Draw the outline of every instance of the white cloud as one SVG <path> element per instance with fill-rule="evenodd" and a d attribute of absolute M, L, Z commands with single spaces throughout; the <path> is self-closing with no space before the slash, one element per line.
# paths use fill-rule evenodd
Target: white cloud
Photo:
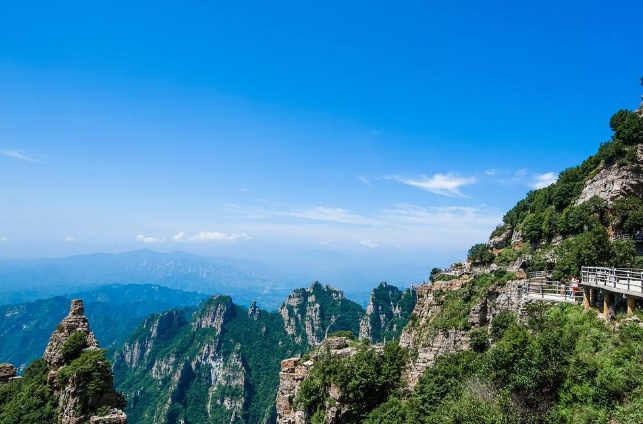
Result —
<path fill-rule="evenodd" d="M 39 162 L 39 161 L 28 156 L 22 153 L 17 150 L 9 150 L 1 152 L 3 155 L 11 157 L 17 159 L 32 162 Z"/>
<path fill-rule="evenodd" d="M 187 236 L 186 236 L 185 232 L 182 231 L 172 237 L 175 242 L 182 242 L 187 240 Z"/>
<path fill-rule="evenodd" d="M 439 173 L 430 177 L 426 176 L 415 179 L 397 176 L 390 176 L 385 178 L 394 180 L 436 194 L 451 197 L 467 197 L 460 192 L 460 187 L 467 185 L 473 184 L 477 182 L 476 178 L 472 177 L 464 177 L 454 173 L 444 174 Z"/>
<path fill-rule="evenodd" d="M 247 240 L 252 238 L 248 234 L 244 233 L 239 234 L 237 233 L 226 234 L 219 232 L 214 232 L 202 231 L 186 240 L 193 242 L 218 241 L 231 241 L 239 239 Z M 180 235 L 183 233 L 179 233 L 175 238 Z M 182 237 L 185 237 L 184 233 Z"/>
<path fill-rule="evenodd" d="M 77 242 L 79 239 L 74 237 L 68 236 L 64 238 L 64 242 L 69 243 Z"/>
<path fill-rule="evenodd" d="M 9 238 L 5 237 L 0 237 L 0 242 L 9 242 L 10 240 Z"/>
<path fill-rule="evenodd" d="M 365 239 L 361 241 L 360 240 L 360 244 L 367 247 L 371 248 L 375 248 L 379 246 L 379 244 L 369 239 Z"/>
<path fill-rule="evenodd" d="M 557 174 L 553 172 L 549 172 L 544 174 L 533 174 L 534 181 L 528 186 L 534 189 L 540 189 L 548 186 L 556 182 L 558 178 Z"/>
<path fill-rule="evenodd" d="M 150 244 L 159 243 L 164 241 L 164 239 L 155 237 L 147 236 L 145 236 L 141 234 L 142 235 L 138 235 L 136 239 L 146 244 Z"/>
<path fill-rule="evenodd" d="M 327 240 L 319 242 L 320 245 L 327 245 L 333 243 L 333 240 Z"/>

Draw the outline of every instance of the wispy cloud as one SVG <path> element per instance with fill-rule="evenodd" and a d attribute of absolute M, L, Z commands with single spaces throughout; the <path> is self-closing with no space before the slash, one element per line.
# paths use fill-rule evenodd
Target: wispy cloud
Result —
<path fill-rule="evenodd" d="M 182 231 L 172 237 L 175 242 L 206 242 L 210 241 L 217 242 L 221 242 L 232 241 L 242 239 L 247 240 L 252 238 L 248 234 L 244 233 L 233 233 L 227 234 L 219 232 L 202 231 L 192 237 L 188 237 L 185 232 Z"/>
<path fill-rule="evenodd" d="M 63 242 L 70 243 L 76 242 L 80 239 L 74 237 L 68 236 L 63 239 L 65 241 Z"/>
<path fill-rule="evenodd" d="M 364 176 L 358 176 L 358 180 L 364 184 L 368 186 L 372 187 L 373 185 L 368 177 Z"/>
<path fill-rule="evenodd" d="M 552 184 L 556 182 L 558 178 L 557 174 L 553 172 L 549 172 L 542 174 L 534 174 L 533 176 L 534 180 L 529 184 L 529 187 L 536 189 L 547 187 Z"/>
<path fill-rule="evenodd" d="M 0 152 L 3 155 L 17 159 L 31 162 L 38 163 L 39 161 L 24 154 L 17 150 L 8 150 Z"/>
<path fill-rule="evenodd" d="M 318 243 L 321 245 L 327 245 L 333 243 L 333 240 L 331 239 L 327 240 L 325 240 Z"/>
<path fill-rule="evenodd" d="M 148 236 L 142 235 L 138 235 L 136 239 L 146 244 L 151 244 L 160 243 L 166 240 L 162 239 L 164 238 L 160 238 Z"/>
<path fill-rule="evenodd" d="M 351 213 L 347 210 L 342 208 L 338 208 L 318 206 L 310 209 L 295 209 L 282 214 L 288 216 L 302 218 L 311 220 L 344 223 L 358 224 L 359 223 L 365 223 L 366 219 L 359 215 Z"/>
<path fill-rule="evenodd" d="M 455 173 L 443 174 L 439 173 L 432 176 L 423 176 L 419 178 L 410 178 L 398 176 L 388 176 L 387 179 L 391 179 L 435 194 L 451 197 L 468 197 L 461 193 L 460 188 L 463 186 L 473 184 L 477 182 L 476 177 L 465 177 Z"/>
<path fill-rule="evenodd" d="M 218 241 L 216 242 L 227 241 L 231 241 L 239 239 L 247 240 L 251 238 L 248 234 L 244 233 L 238 234 L 239 233 L 224 234 L 226 233 L 216 232 L 202 231 L 197 234 L 189 238 L 188 237 L 188 241 L 195 242 Z"/>
<path fill-rule="evenodd" d="M 379 244 L 369 239 L 365 239 L 360 241 L 360 244 L 367 247 L 371 248 L 375 248 L 379 247 Z"/>
<path fill-rule="evenodd" d="M 11 240 L 7 237 L 3 237 L 5 236 L 1 237 L 0 238 L 0 242 L 8 242 Z"/>

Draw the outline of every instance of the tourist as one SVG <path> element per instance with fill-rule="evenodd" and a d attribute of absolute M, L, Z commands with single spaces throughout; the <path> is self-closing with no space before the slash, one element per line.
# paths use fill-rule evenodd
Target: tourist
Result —
<path fill-rule="evenodd" d="M 560 279 L 559 288 L 559 293 L 562 297 L 563 296 L 565 295 L 566 287 L 566 281 L 565 277 L 563 277 Z"/>
<path fill-rule="evenodd" d="M 574 275 L 571 280 L 570 287 L 570 295 L 573 299 L 574 298 L 579 287 L 579 282 L 578 278 Z"/>

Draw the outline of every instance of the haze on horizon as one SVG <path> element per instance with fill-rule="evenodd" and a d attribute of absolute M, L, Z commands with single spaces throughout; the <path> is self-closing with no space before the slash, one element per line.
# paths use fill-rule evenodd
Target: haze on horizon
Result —
<path fill-rule="evenodd" d="M 470 245 L 484 241 L 506 211 L 529 190 L 551 184 L 562 169 L 581 162 L 609 138 L 608 116 L 625 105 L 636 108 L 643 57 L 639 35 L 643 4 L 632 1 L 617 7 L 599 2 L 541 2 L 534 4 L 464 2 L 445 6 L 414 1 L 401 5 L 366 3 L 218 4 L 202 1 L 179 5 L 164 2 L 153 8 L 121 1 L 102 4 L 76 2 L 64 8 L 49 2 L 4 4 L 0 18 L 0 258 L 56 257 L 96 252 L 121 252 L 143 248 L 279 262 L 299 266 L 307 260 L 329 265 L 353 261 L 358 268 L 371 264 L 445 265 L 463 258 Z"/>

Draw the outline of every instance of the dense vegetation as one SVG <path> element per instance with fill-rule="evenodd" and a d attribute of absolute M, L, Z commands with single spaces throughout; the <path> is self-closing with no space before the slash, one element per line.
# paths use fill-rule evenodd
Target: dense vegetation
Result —
<path fill-rule="evenodd" d="M 373 313 L 368 317 L 371 330 L 370 339 L 373 341 L 380 341 L 398 339 L 403 329 L 408 322 L 413 311 L 416 301 L 416 294 L 415 290 L 407 290 L 401 291 L 397 287 L 382 283 L 372 291 L 371 300 L 373 308 Z"/>
<path fill-rule="evenodd" d="M 5 385 L 0 387 L 0 423 L 7 424 L 39 424 L 56 422 L 57 409 L 58 405 L 52 389 L 47 382 L 48 368 L 44 360 L 38 359 L 30 364 L 25 370 L 24 378 L 15 380 Z"/>
<path fill-rule="evenodd" d="M 312 424 L 325 424 L 326 409 L 335 405 L 335 400 L 328 394 L 332 385 L 338 388 L 341 393 L 341 403 L 350 404 L 350 411 L 342 417 L 342 423 L 358 423 L 368 413 L 384 401 L 400 387 L 402 372 L 406 364 L 407 355 L 405 350 L 400 347 L 397 341 L 386 342 L 382 353 L 378 353 L 367 342 L 363 341 L 356 345 L 358 351 L 354 356 L 342 360 L 323 348 L 315 360 L 315 365 L 310 375 L 302 383 L 295 404 L 307 411 Z"/>
<path fill-rule="evenodd" d="M 173 403 L 167 412 L 161 412 L 161 416 L 169 422 L 178 422 L 183 419 L 188 423 L 217 423 L 230 421 L 231 412 L 222 402 L 227 398 L 244 405 L 240 420 L 244 422 L 261 422 L 274 416 L 274 405 L 281 360 L 305 352 L 305 345 L 296 343 L 285 331 L 283 320 L 278 313 L 260 311 L 256 318 L 248 316 L 248 310 L 234 305 L 227 296 L 209 300 L 193 319 L 199 318 L 208 308 L 215 307 L 214 302 L 223 302 L 230 307 L 219 333 L 216 328 L 201 328 L 196 331 L 184 312 L 180 311 L 169 312 L 150 318 L 149 323 L 162 321 L 154 340 L 154 346 L 145 357 L 145 362 L 131 369 L 120 356 L 116 358 L 115 371 L 117 388 L 128 394 L 131 404 L 127 411 L 130 422 L 138 424 L 152 423 L 157 412 L 162 410 L 170 397 Z M 130 339 L 130 343 L 145 343 L 151 336 L 151 324 L 140 326 Z M 216 366 L 222 367 L 228 372 L 225 385 L 211 382 L 211 376 L 223 371 L 210 370 Z M 155 363 L 169 363 L 170 371 L 162 375 L 154 375 L 151 371 Z M 176 382 L 177 387 L 170 388 L 175 372 L 182 367 L 185 371 Z M 193 369 L 190 364 L 198 358 L 200 364 Z M 217 366 L 206 361 L 222 361 Z"/>
<path fill-rule="evenodd" d="M 611 140 L 601 144 L 598 153 L 585 160 L 580 166 L 569 168 L 561 172 L 557 182 L 547 187 L 532 191 L 503 216 L 503 224 L 493 231 L 492 236 L 500 235 L 510 227 L 516 232 L 520 232 L 527 244 L 521 247 L 509 246 L 495 256 L 485 244 L 476 244 L 468 252 L 468 260 L 475 265 L 487 265 L 493 262 L 499 265 L 508 265 L 524 254 L 533 253 L 528 265 L 530 270 L 554 269 L 556 278 L 578 274 L 582 265 L 633 267 L 643 267 L 643 260 L 636 257 L 633 242 L 619 240 L 612 242 L 605 228 L 611 228 L 614 234 L 632 235 L 643 230 L 643 200 L 633 196 L 618 199 L 611 206 L 602 198 L 594 197 L 580 204 L 576 204 L 586 183 L 603 169 L 612 166 L 625 167 L 638 163 L 637 152 L 643 140 L 643 120 L 634 111 L 620 110 L 610 120 L 610 126 L 614 132 Z M 564 240 L 559 246 L 554 248 L 550 243 L 556 238 Z M 554 264 L 551 259 L 554 255 L 561 259 Z"/>
<path fill-rule="evenodd" d="M 406 353 L 394 343 L 388 344 L 382 356 L 364 345 L 353 358 L 341 360 L 323 353 L 315 364 L 311 377 L 303 382 L 298 400 L 312 416 L 311 423 L 320 422 L 324 405 L 333 404 L 327 393 L 331 383 L 340 388 L 343 403 L 349 406 L 350 414 L 344 416 L 342 423 L 395 424 L 440 423 L 480 424 L 557 423 L 583 424 L 615 422 L 627 424 L 640 423 L 643 418 L 641 398 L 643 391 L 643 328 L 635 322 L 620 322 L 614 327 L 600 319 L 593 312 L 584 313 L 580 307 L 567 304 L 552 307 L 536 304 L 529 308 L 527 322 L 521 325 L 510 312 L 499 314 L 489 328 L 480 330 L 478 350 L 442 355 L 420 380 L 414 392 L 402 390 L 401 378 Z"/>

